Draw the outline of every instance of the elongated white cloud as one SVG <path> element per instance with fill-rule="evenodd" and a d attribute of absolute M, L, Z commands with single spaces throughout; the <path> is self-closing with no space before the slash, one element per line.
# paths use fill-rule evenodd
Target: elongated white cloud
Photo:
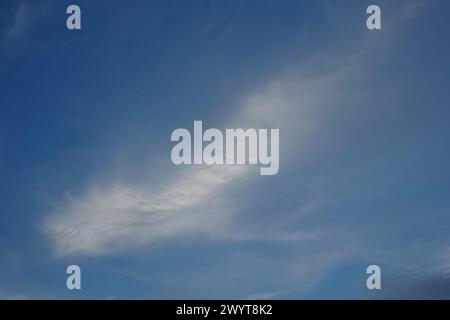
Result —
<path fill-rule="evenodd" d="M 262 239 L 283 241 L 315 238 L 319 235 L 313 232 L 309 234 L 274 233 L 261 235 L 252 231 L 245 232 L 233 226 L 233 219 L 239 211 L 238 199 L 233 199 L 230 195 L 230 190 L 237 194 L 236 190 L 250 183 L 258 174 L 257 168 L 252 166 L 212 166 L 189 169 L 190 174 L 183 173 L 172 182 L 168 180 L 163 190 L 159 190 L 150 182 L 146 187 L 137 187 L 119 183 L 111 187 L 94 187 L 79 198 L 71 198 L 45 220 L 45 231 L 52 240 L 59 254 L 103 254 L 141 246 L 189 235 L 205 235 L 217 238 L 242 239 Z M 307 147 L 306 141 L 311 140 L 312 129 L 318 127 L 319 116 L 326 104 L 324 91 L 330 92 L 330 87 L 342 81 L 341 70 L 329 74 L 311 79 L 303 79 L 297 75 L 285 75 L 269 84 L 267 88 L 250 96 L 234 117 L 229 120 L 233 127 L 280 128 L 281 136 L 281 169 L 290 162 L 289 158 L 295 159 L 296 152 Z M 295 148 L 289 149 L 289 141 L 296 141 Z"/>
<path fill-rule="evenodd" d="M 234 212 L 232 207 L 223 208 L 224 204 L 219 195 L 231 179 L 238 179 L 246 174 L 246 168 L 242 166 L 223 166 L 198 169 L 183 177 L 177 181 L 169 184 L 162 190 L 151 192 L 152 186 L 146 189 L 118 184 L 108 188 L 95 188 L 86 193 L 81 199 L 70 199 L 57 212 L 46 220 L 45 227 L 47 233 L 53 240 L 60 255 L 73 254 L 99 254 L 119 251 L 128 248 L 152 243 L 159 240 L 175 238 L 188 234 L 206 234 L 219 232 L 226 227 Z"/>
<path fill-rule="evenodd" d="M 239 199 L 233 199 L 228 191 L 233 191 L 236 196 L 238 190 L 252 181 L 259 174 L 255 166 L 212 166 L 191 169 L 189 174 L 183 173 L 172 182 L 168 180 L 164 189 L 158 189 L 150 182 L 145 188 L 119 183 L 111 187 L 94 187 L 79 198 L 70 198 L 45 220 L 45 232 L 52 240 L 59 254 L 106 254 L 190 235 L 206 235 L 214 238 L 279 240 L 284 241 L 316 238 L 320 235 L 313 232 L 309 234 L 274 233 L 261 235 L 252 231 L 245 232 L 234 226 L 233 219 L 239 212 Z M 325 111 L 329 100 L 336 96 L 339 83 L 350 76 L 349 70 L 337 68 L 331 72 L 324 75 L 315 75 L 311 78 L 296 74 L 287 74 L 272 82 L 266 88 L 250 96 L 234 117 L 229 120 L 233 127 L 280 128 L 281 142 L 281 172 L 283 167 L 296 159 L 296 155 L 299 151 L 310 152 L 308 145 L 313 146 L 312 133 L 320 128 L 320 114 Z"/>
<path fill-rule="evenodd" d="M 240 210 L 239 199 L 234 198 L 242 186 L 250 184 L 257 174 L 252 166 L 213 166 L 190 169 L 174 179 L 166 182 L 166 187 L 159 189 L 151 181 L 147 186 L 139 187 L 120 182 L 112 186 L 102 187 L 93 182 L 91 188 L 76 198 L 70 198 L 44 220 L 44 229 L 60 255 L 81 254 L 94 255 L 111 253 L 194 235 L 204 235 L 214 238 L 245 239 L 262 239 L 261 233 L 239 233 L 234 221 Z M 364 80 L 363 71 L 368 63 L 358 54 L 365 51 L 367 42 L 355 46 L 356 50 L 349 50 L 350 54 L 340 59 L 325 57 L 292 67 L 282 75 L 259 90 L 248 95 L 243 104 L 228 121 L 227 127 L 280 128 L 280 153 L 281 161 L 280 170 L 296 162 L 300 157 L 307 157 L 314 153 L 316 144 L 315 133 L 326 131 L 325 125 L 338 122 L 342 117 L 338 114 L 344 110 L 351 112 L 363 97 L 350 87 L 353 83 L 359 83 Z M 302 234 L 280 233 L 280 236 L 263 235 L 266 239 L 279 240 L 314 238 L 319 234 Z M 311 204 L 306 203 L 304 208 L 310 208 Z M 325 66 L 321 61 L 329 61 Z"/>

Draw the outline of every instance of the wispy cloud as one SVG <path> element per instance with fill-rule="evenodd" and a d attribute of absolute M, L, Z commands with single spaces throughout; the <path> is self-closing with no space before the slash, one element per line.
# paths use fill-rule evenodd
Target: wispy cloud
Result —
<path fill-rule="evenodd" d="M 14 13 L 12 24 L 9 28 L 6 29 L 6 36 L 10 39 L 19 37 L 27 32 L 31 26 L 32 16 L 32 12 L 29 7 L 26 3 L 22 1 L 17 8 Z"/>
<path fill-rule="evenodd" d="M 166 182 L 162 191 L 150 182 L 146 187 L 138 187 L 121 183 L 108 187 L 93 186 L 79 197 L 70 197 L 45 220 L 45 231 L 60 254 L 105 254 L 193 235 L 204 235 L 214 238 L 239 240 L 298 241 L 321 237 L 320 232 L 315 231 L 292 233 L 281 228 L 267 233 L 267 227 L 257 231 L 249 227 L 235 225 L 234 219 L 239 213 L 240 209 L 236 191 L 251 185 L 257 175 L 253 167 L 241 166 L 217 166 L 191 169 L 188 175 L 180 168 L 180 175 Z M 227 121 L 229 127 L 280 128 L 282 166 L 295 165 L 300 153 L 302 158 L 315 154 L 316 140 L 314 136 L 330 118 L 324 113 L 332 113 L 337 101 L 343 104 L 347 102 L 340 89 L 357 76 L 363 66 L 362 62 L 347 64 L 347 59 L 331 61 L 325 68 L 313 61 L 306 66 L 291 68 L 259 90 L 251 92 L 234 114 Z M 303 211 L 311 212 L 316 204 L 305 204 Z M 289 148 L 294 140 L 296 148 Z"/>
<path fill-rule="evenodd" d="M 259 293 L 252 295 L 251 294 L 248 298 L 248 300 L 270 300 L 281 297 L 282 296 L 288 293 L 282 290 L 275 290 L 275 291 Z"/>
<path fill-rule="evenodd" d="M 4 294 L 0 293 L 0 300 L 30 300 L 30 298 L 28 296 L 20 294 L 6 293 Z"/>
<path fill-rule="evenodd" d="M 53 215 L 46 220 L 45 227 L 46 232 L 53 240 L 59 254 L 101 254 L 119 251 L 127 248 L 150 244 L 163 240 L 168 240 L 192 234 L 205 234 L 213 236 L 223 234 L 230 222 L 231 216 L 235 213 L 232 206 L 224 207 L 224 197 L 220 194 L 231 180 L 242 179 L 247 168 L 240 166 L 234 167 L 221 167 L 197 169 L 177 179 L 162 190 L 151 192 L 154 187 L 150 184 L 146 190 L 120 184 L 107 188 L 94 188 L 78 199 L 70 197 L 63 207 L 57 209 L 57 214 Z"/>
<path fill-rule="evenodd" d="M 383 279 L 384 287 L 383 291 L 376 298 L 380 297 L 386 299 L 450 299 L 450 258 L 449 249 L 440 247 L 443 244 L 422 243 L 411 246 L 407 252 L 388 257 L 389 265 L 396 266 L 395 271 L 385 274 Z"/>
<path fill-rule="evenodd" d="M 25 36 L 32 31 L 33 28 L 40 19 L 47 14 L 48 8 L 44 5 L 38 6 L 34 6 L 29 3 L 25 1 L 20 1 L 12 12 L 11 24 L 4 29 L 4 33 L 7 39 L 11 40 L 18 39 Z"/>
<path fill-rule="evenodd" d="M 161 190 L 151 183 L 144 187 L 137 187 L 119 183 L 105 188 L 94 186 L 79 197 L 71 197 L 50 216 L 45 220 L 45 232 L 52 240 L 60 254 L 104 254 L 190 235 L 207 235 L 214 238 L 223 238 L 236 240 L 261 239 L 268 241 L 286 241 L 312 239 L 320 238 L 320 233 L 313 231 L 302 233 L 294 233 L 283 230 L 271 230 L 270 234 L 252 229 L 234 225 L 233 219 L 239 212 L 239 199 L 234 199 L 239 189 L 251 185 L 257 174 L 254 167 L 242 166 L 216 166 L 191 169 L 188 175 L 181 168 L 180 175 L 166 182 L 166 186 Z M 289 71 L 260 90 L 249 95 L 237 112 L 227 122 L 236 127 L 281 128 L 282 136 L 281 141 L 283 164 L 290 167 L 296 160 L 300 151 L 304 154 L 314 153 L 314 133 L 321 128 L 322 114 L 328 110 L 328 105 L 338 98 L 340 84 L 353 75 L 352 68 L 339 63 L 326 73 L 316 72 L 306 76 L 297 72 Z M 311 211 L 316 204 L 305 204 L 303 211 Z M 296 141 L 296 148 L 289 148 L 290 141 Z"/>
<path fill-rule="evenodd" d="M 126 250 L 197 236 L 204 236 L 214 239 L 275 241 L 306 241 L 324 239 L 331 234 L 323 224 L 306 231 L 288 231 L 289 223 L 320 213 L 323 204 L 328 205 L 337 198 L 335 190 L 322 189 L 317 196 L 306 202 L 296 211 L 277 212 L 281 222 L 278 226 L 261 227 L 257 230 L 252 226 L 236 223 L 242 210 L 239 192 L 248 187 L 257 188 L 257 175 L 254 168 L 242 166 L 189 168 L 177 168 L 175 177 L 167 178 L 163 187 L 150 181 L 147 185 L 141 186 L 120 182 L 105 187 L 92 180 L 91 187 L 78 196 L 70 196 L 44 220 L 44 230 L 59 255 L 97 255 L 112 254 Z M 242 103 L 224 124 L 228 127 L 243 127 L 280 128 L 280 138 L 281 172 L 310 160 L 320 157 L 322 139 L 317 139 L 318 135 L 331 140 L 353 120 L 349 116 L 360 115 L 359 121 L 363 121 L 366 112 L 361 106 L 370 92 L 362 90 L 367 79 L 365 72 L 375 64 L 370 49 L 373 45 L 380 45 L 380 40 L 353 39 L 355 43 L 339 56 L 326 54 L 318 55 L 310 60 L 295 63 L 277 77 L 246 96 Z M 328 271 L 352 255 L 358 254 L 360 250 L 346 244 L 348 248 L 333 252 L 342 243 L 334 242 L 331 250 L 323 250 L 317 246 L 292 258 L 292 268 L 277 266 L 289 275 L 286 284 L 292 278 L 301 279 L 303 288 L 307 289 L 315 286 Z M 272 298 L 281 294 L 279 290 L 258 295 Z M 348 236 L 354 231 L 346 229 L 339 232 Z M 358 184 L 348 186 L 353 191 L 357 192 Z"/>

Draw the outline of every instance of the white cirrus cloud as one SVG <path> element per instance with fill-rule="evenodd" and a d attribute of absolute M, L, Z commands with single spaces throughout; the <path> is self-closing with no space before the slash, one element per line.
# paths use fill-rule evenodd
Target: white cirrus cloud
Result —
<path fill-rule="evenodd" d="M 93 181 L 90 188 L 78 196 L 69 198 L 44 219 L 44 231 L 60 255 L 82 254 L 91 255 L 109 254 L 189 236 L 202 235 L 215 238 L 283 241 L 313 239 L 321 236 L 320 232 L 311 234 L 278 232 L 268 235 L 265 231 L 245 233 L 245 226 L 237 225 L 235 218 L 240 212 L 240 199 L 236 196 L 243 187 L 254 186 L 256 171 L 247 166 L 214 166 L 189 169 L 177 171 L 178 177 L 168 179 L 163 189 L 150 182 L 142 188 L 121 182 L 103 187 Z M 333 123 L 339 127 L 345 126 L 345 115 L 355 111 L 366 97 L 360 90 L 365 78 L 364 70 L 375 62 L 367 56 L 371 44 L 363 38 L 339 57 L 320 55 L 308 62 L 296 63 L 279 77 L 258 90 L 249 94 L 240 107 L 228 120 L 228 127 L 280 128 L 280 173 L 285 166 L 298 165 L 298 160 L 315 154 L 318 142 L 314 135 L 325 132 Z M 313 215 L 317 203 L 306 204 L 303 208 Z M 359 85 L 356 89 L 351 88 L 355 83 Z"/>

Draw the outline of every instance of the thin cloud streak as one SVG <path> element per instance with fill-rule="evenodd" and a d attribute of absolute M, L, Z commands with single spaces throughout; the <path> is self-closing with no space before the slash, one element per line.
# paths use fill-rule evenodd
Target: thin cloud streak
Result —
<path fill-rule="evenodd" d="M 165 241 L 201 235 L 216 239 L 242 240 L 293 241 L 316 240 L 327 236 L 319 231 L 291 233 L 282 228 L 276 229 L 268 235 L 265 229 L 261 231 L 252 231 L 245 226 L 237 226 L 234 218 L 240 214 L 239 199 L 234 195 L 244 186 L 252 185 L 256 175 L 254 168 L 245 166 L 218 166 L 190 169 L 189 175 L 180 169 L 180 176 L 173 181 L 167 181 L 167 187 L 157 190 L 151 182 L 143 188 L 121 183 L 101 188 L 93 180 L 91 189 L 76 198 L 69 197 L 67 201 L 55 209 L 44 221 L 44 230 L 59 255 L 97 255 L 112 254 L 129 249 L 152 245 Z M 320 61 L 329 61 L 327 65 L 312 61 L 291 68 L 256 92 L 250 93 L 236 113 L 227 122 L 229 127 L 243 127 L 280 128 L 280 139 L 281 171 L 297 162 L 300 157 L 313 156 L 316 151 L 315 133 L 325 130 L 324 121 L 330 121 L 334 105 L 338 100 L 341 104 L 365 98 L 357 95 L 350 98 L 342 93 L 350 81 L 364 81 L 364 71 L 372 61 L 366 60 L 364 54 L 370 44 L 364 39 L 351 50 L 351 60 L 345 53 L 341 59 L 333 57 L 320 57 Z M 317 199 L 313 199 L 313 203 L 305 203 L 303 208 L 308 211 L 308 215 L 314 214 Z M 289 146 L 295 140 L 295 149 Z"/>
<path fill-rule="evenodd" d="M 237 199 L 232 199 L 226 189 L 234 191 L 251 182 L 257 175 L 254 166 L 214 166 L 196 169 L 190 174 L 184 174 L 173 183 L 168 182 L 164 190 L 149 192 L 155 188 L 151 183 L 144 190 L 121 184 L 104 189 L 94 188 L 79 199 L 71 198 L 45 221 L 45 231 L 55 245 L 59 254 L 104 254 L 191 234 L 207 235 L 214 238 L 243 239 L 268 239 L 265 241 L 286 241 L 312 239 L 320 237 L 319 233 L 313 231 L 305 234 L 287 233 L 283 230 L 273 230 L 270 236 L 233 226 L 233 217 L 240 212 Z M 328 102 L 323 101 L 324 91 L 344 80 L 338 67 L 335 72 L 312 79 L 295 79 L 290 75 L 284 76 L 268 85 L 269 89 L 252 95 L 245 103 L 237 115 L 230 120 L 233 125 L 239 123 L 239 127 L 246 127 L 253 123 L 259 127 L 278 128 L 282 129 L 281 146 L 295 137 L 303 136 L 297 141 L 295 150 L 288 151 L 287 145 L 281 152 L 286 164 L 295 160 L 297 151 L 307 148 L 307 142 L 311 143 L 312 124 L 319 129 L 320 116 Z M 292 118 L 303 119 L 300 123 L 291 120 Z"/>
<path fill-rule="evenodd" d="M 234 226 L 233 219 L 239 212 L 238 199 L 233 199 L 227 191 L 232 189 L 235 193 L 244 185 L 251 184 L 257 174 L 252 166 L 215 166 L 196 169 L 190 174 L 183 174 L 174 182 L 168 182 L 163 190 L 151 192 L 155 187 L 150 183 L 145 190 L 119 183 L 113 187 L 101 188 L 95 187 L 79 198 L 71 198 L 45 220 L 45 232 L 55 245 L 60 255 L 81 254 L 107 254 L 190 235 L 206 235 L 212 238 L 238 240 L 295 241 L 317 239 L 321 237 L 320 232 L 292 233 L 281 230 L 272 230 L 270 236 L 265 232 L 253 232 L 241 226 Z M 250 95 L 237 114 L 230 119 L 231 127 L 281 128 L 280 144 L 282 161 L 280 170 L 296 161 L 299 151 L 305 154 L 313 153 L 314 141 L 313 133 L 321 129 L 321 115 L 326 111 L 330 102 L 338 98 L 339 83 L 345 83 L 352 75 L 351 70 L 337 62 L 330 72 L 305 77 L 301 74 L 288 72 L 259 92 Z M 289 141 L 296 141 L 296 148 L 289 148 Z"/>
<path fill-rule="evenodd" d="M 11 25 L 5 28 L 4 28 L 3 32 L 7 40 L 14 40 L 19 39 L 26 36 L 31 31 L 38 21 L 48 13 L 48 9 L 47 6 L 33 6 L 29 3 L 25 1 L 20 1 L 16 8 L 12 14 L 13 16 Z"/>
<path fill-rule="evenodd" d="M 188 234 L 211 234 L 220 233 L 222 229 L 227 227 L 230 217 L 234 213 L 231 207 L 227 206 L 225 211 L 220 195 L 231 179 L 237 179 L 245 174 L 247 168 L 241 166 L 231 167 L 224 167 L 206 168 L 198 169 L 175 182 L 170 184 L 163 190 L 155 192 L 148 192 L 154 187 L 150 185 L 148 190 L 118 184 L 110 188 L 95 188 L 79 199 L 70 198 L 58 212 L 47 219 L 45 223 L 45 231 L 53 241 L 59 255 L 82 254 L 104 254 L 178 237 Z"/>

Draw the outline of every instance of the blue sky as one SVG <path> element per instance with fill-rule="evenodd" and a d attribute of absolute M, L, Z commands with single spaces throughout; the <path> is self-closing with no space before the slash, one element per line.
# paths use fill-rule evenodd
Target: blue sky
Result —
<path fill-rule="evenodd" d="M 259 1 L 219 0 L 185 1 L 75 1 L 82 9 L 82 31 L 69 32 L 65 25 L 67 1 L 0 0 L 0 298 L 86 299 L 273 298 L 277 299 L 396 298 L 450 298 L 450 192 L 449 63 L 450 50 L 448 16 L 450 5 L 446 0 L 347 1 Z M 170 133 L 177 128 L 191 128 L 195 119 L 210 128 L 280 128 L 280 173 L 275 176 L 260 176 L 255 167 L 175 167 L 170 160 Z M 365 268 L 372 263 L 382 266 L 382 291 L 367 292 Z M 76 264 L 82 268 L 82 291 L 75 292 L 65 289 L 66 266 Z M 366 30 L 366 6 L 375 3 L 382 7 L 382 31 Z"/>

